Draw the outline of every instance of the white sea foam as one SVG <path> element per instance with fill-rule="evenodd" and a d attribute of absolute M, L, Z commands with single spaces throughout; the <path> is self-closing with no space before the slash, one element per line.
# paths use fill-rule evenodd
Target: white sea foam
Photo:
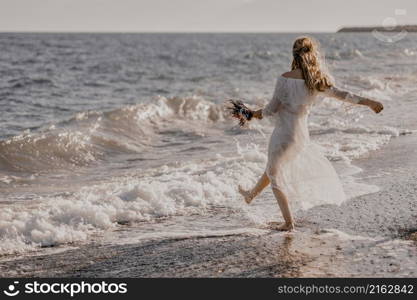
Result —
<path fill-rule="evenodd" d="M 360 175 L 363 171 L 362 169 L 354 165 L 349 162 L 341 161 L 336 163 L 337 170 L 342 182 L 344 190 L 348 199 L 349 199 L 377 192 L 381 189 L 378 186 L 370 184 L 366 184 L 361 181 Z"/>
<path fill-rule="evenodd" d="M 0 253 L 6 253 L 23 251 L 30 247 L 55 245 L 85 240 L 95 232 L 112 228 L 119 222 L 136 221 L 145 221 L 164 216 L 204 213 L 207 208 L 214 205 L 234 207 L 237 202 L 236 183 L 242 181 L 252 185 L 262 171 L 262 166 L 259 162 L 265 160 L 265 156 L 254 149 L 248 151 L 242 150 L 239 158 L 212 162 L 202 165 L 192 164 L 179 168 L 163 167 L 163 172 L 157 172 L 157 176 L 106 184 L 84 189 L 70 196 L 61 196 L 50 198 L 46 198 L 36 207 L 26 207 L 22 205 L 11 206 L 0 211 L 0 234 L 1 238 Z M 243 180 L 241 174 L 245 173 Z"/>
<path fill-rule="evenodd" d="M 263 214 L 259 210 L 246 207 L 236 189 L 237 185 L 252 186 L 263 172 L 266 161 L 266 154 L 255 144 L 237 145 L 237 156 L 186 164 L 180 167 L 163 166 L 137 179 L 120 180 L 115 179 L 104 184 L 84 188 L 75 194 L 43 198 L 40 204 L 29 207 L 22 205 L 10 206 L 0 211 L 0 234 L 1 238 L 0 253 L 22 252 L 40 246 L 48 246 L 87 240 L 92 234 L 113 228 L 119 223 L 148 221 L 161 217 L 177 215 L 205 214 L 210 207 L 226 207 L 244 214 L 253 214 L 247 217 L 256 222 L 258 214 Z M 309 204 L 304 203 L 305 208 Z"/>
<path fill-rule="evenodd" d="M 348 242 L 357 241 L 377 241 L 382 239 L 381 237 L 379 238 L 356 235 L 349 234 L 345 232 L 336 229 L 330 228 L 329 229 L 325 229 L 320 232 L 322 236 L 328 238 L 326 237 L 336 238 L 342 241 Z"/>

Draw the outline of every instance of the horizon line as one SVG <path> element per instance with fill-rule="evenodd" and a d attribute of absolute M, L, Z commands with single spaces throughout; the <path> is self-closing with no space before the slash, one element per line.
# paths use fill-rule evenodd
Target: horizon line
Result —
<path fill-rule="evenodd" d="M 221 34 L 233 34 L 238 33 L 257 34 L 255 33 L 264 34 L 280 34 L 313 33 L 339 33 L 340 30 L 346 28 L 352 29 L 353 28 L 363 28 L 365 29 L 380 28 L 384 27 L 380 25 L 356 25 L 350 26 L 346 25 L 342 25 L 334 30 L 320 30 L 306 31 L 290 30 L 286 31 L 262 30 L 259 31 L 255 30 L 235 30 L 225 31 L 215 30 L 211 31 L 207 30 L 185 31 L 178 30 L 180 31 L 169 30 L 165 31 L 161 30 L 96 30 L 89 31 L 89 30 L 20 30 L 4 30 L 0 29 L 0 33 L 43 33 L 48 34 L 52 33 L 87 34 L 110 34 L 114 33 L 131 34 L 214 34 L 212 33 Z M 417 24 L 397 24 L 396 28 L 397 27 L 410 26 L 417 26 Z"/>
<path fill-rule="evenodd" d="M 66 33 L 83 34 L 81 33 L 90 34 L 88 33 L 101 34 L 122 33 L 131 34 L 214 34 L 212 33 L 221 34 L 228 34 L 241 33 L 254 34 L 258 33 L 267 34 L 278 34 L 276 33 L 285 34 L 308 33 L 335 33 L 338 31 L 70 31 L 72 30 L 67 31 L 65 30 L 61 31 L 35 30 L 37 31 L 14 30 L 0 30 L 0 33 Z"/>

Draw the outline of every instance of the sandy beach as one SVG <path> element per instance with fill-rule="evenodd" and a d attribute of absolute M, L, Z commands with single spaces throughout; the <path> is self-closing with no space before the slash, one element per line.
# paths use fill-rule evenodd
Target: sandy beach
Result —
<path fill-rule="evenodd" d="M 49 254 L 33 255 L 0 262 L 0 274 L 4 277 L 165 277 L 413 277 L 417 276 L 417 244 L 416 240 L 417 192 L 417 136 L 410 134 L 393 139 L 390 144 L 380 150 L 371 152 L 369 156 L 353 162 L 365 170 L 360 174 L 360 180 L 381 187 L 379 192 L 350 199 L 340 206 L 322 205 L 296 214 L 297 230 L 291 234 L 259 229 L 237 231 L 190 237 L 179 237 L 159 239 L 143 242 L 108 245 L 104 239 L 74 247 L 52 248 Z M 120 227 L 112 234 L 123 235 L 124 228 Z M 268 191 L 260 198 L 273 196 Z M 128 228 L 131 234 L 134 228 Z"/>

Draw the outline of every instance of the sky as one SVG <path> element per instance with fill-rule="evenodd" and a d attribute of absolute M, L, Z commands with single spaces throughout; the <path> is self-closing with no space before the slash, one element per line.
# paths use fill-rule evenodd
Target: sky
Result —
<path fill-rule="evenodd" d="M 357 26 L 380 25 L 394 21 L 400 24 L 417 24 L 417 0 L 254 0 L 0 0 L 0 31 L 85 32 L 332 32 L 344 26 Z"/>

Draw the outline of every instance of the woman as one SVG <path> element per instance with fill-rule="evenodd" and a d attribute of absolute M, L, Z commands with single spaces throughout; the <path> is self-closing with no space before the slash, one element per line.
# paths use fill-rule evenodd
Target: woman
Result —
<path fill-rule="evenodd" d="M 337 88 L 333 84 L 328 74 L 321 68 L 318 45 L 311 37 L 300 37 L 293 44 L 293 58 L 291 71 L 282 74 L 277 81 L 274 94 L 270 102 L 265 108 L 253 112 L 253 117 L 261 119 L 265 116 L 271 116 L 276 119 L 276 126 L 270 138 L 268 149 L 268 159 L 266 170 L 253 189 L 248 191 L 239 186 L 239 190 L 248 204 L 267 186 L 271 184 L 273 192 L 281 210 L 285 222 L 281 224 L 274 222 L 268 223 L 278 230 L 293 230 L 294 222 L 289 205 L 289 200 L 296 200 L 301 201 L 307 197 L 309 203 L 317 204 L 325 202 L 340 203 L 344 201 L 345 197 L 341 183 L 334 169 L 315 144 L 310 141 L 307 125 L 307 118 L 310 108 L 318 96 L 332 97 L 342 101 L 367 106 L 377 114 L 383 109 L 383 105 L 379 102 L 368 99 Z"/>

